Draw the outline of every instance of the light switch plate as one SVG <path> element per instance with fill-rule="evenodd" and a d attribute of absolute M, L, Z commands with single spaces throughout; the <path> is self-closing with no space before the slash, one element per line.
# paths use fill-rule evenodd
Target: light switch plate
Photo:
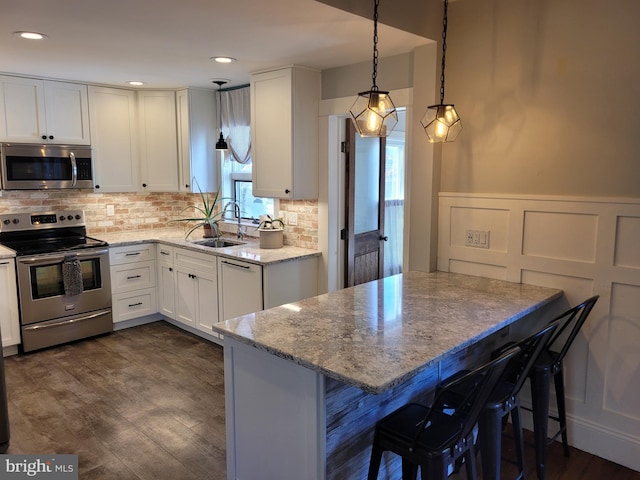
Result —
<path fill-rule="evenodd" d="M 289 211 L 288 213 L 287 211 L 287 223 L 290 225 L 297 225 L 298 223 L 298 219 L 297 212 L 293 212 Z"/>
<path fill-rule="evenodd" d="M 110 204 L 108 205 L 106 205 L 106 215 L 109 216 L 114 216 L 115 214 L 115 212 L 114 205 Z"/>

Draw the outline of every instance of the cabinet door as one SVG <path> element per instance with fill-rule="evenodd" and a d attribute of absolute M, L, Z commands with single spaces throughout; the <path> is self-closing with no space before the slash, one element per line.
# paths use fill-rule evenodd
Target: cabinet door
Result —
<path fill-rule="evenodd" d="M 251 122 L 253 167 L 253 196 L 293 199 L 316 199 L 318 195 L 318 113 L 320 97 L 320 72 L 300 67 L 291 67 L 256 74 L 251 77 Z"/>
<path fill-rule="evenodd" d="M 196 320 L 196 328 L 211 335 L 218 336 L 217 333 L 212 332 L 211 327 L 214 323 L 218 323 L 218 298 L 217 277 L 214 270 L 213 272 L 207 272 L 201 271 L 196 273 L 197 279 L 197 290 L 198 304 Z"/>
<path fill-rule="evenodd" d="M 143 191 L 175 192 L 179 190 L 178 183 L 178 159 L 176 109 L 175 91 L 139 91 L 137 99 L 138 106 L 140 157 L 142 178 L 141 185 Z"/>
<path fill-rule="evenodd" d="M 64 144 L 81 144 L 90 145 L 88 98 L 88 91 L 86 85 L 49 81 L 44 81 L 45 110 L 46 114 L 46 136 L 49 142 Z"/>
<path fill-rule="evenodd" d="M 215 158 L 216 160 L 215 142 L 216 122 L 215 118 L 216 106 L 213 90 L 185 89 L 176 93 L 178 130 L 178 151 L 180 170 L 180 190 L 186 192 L 197 192 L 192 180 L 196 178 L 203 192 L 212 192 L 218 190 L 217 176 Z"/>
<path fill-rule="evenodd" d="M 20 344 L 20 331 L 18 311 L 18 303 L 15 272 L 15 265 L 13 259 L 0 259 L 0 330 L 2 338 L 2 346 L 5 347 Z"/>
<path fill-rule="evenodd" d="M 95 188 L 101 192 L 134 192 L 139 190 L 139 158 L 137 152 L 135 102 L 135 96 L 133 91 L 121 89 L 89 86 L 89 106 L 95 175 Z"/>
<path fill-rule="evenodd" d="M 173 247 L 161 244 L 157 248 L 157 256 L 156 260 L 157 266 L 157 270 L 158 312 L 172 319 L 176 318 L 175 306 L 176 290 L 176 275 L 174 267 L 174 251 Z"/>
<path fill-rule="evenodd" d="M 192 270 L 181 266 L 175 266 L 176 280 L 176 298 L 175 303 L 176 315 L 175 319 L 186 325 L 195 327 L 198 304 L 198 290 L 197 279 L 192 272 Z"/>
<path fill-rule="evenodd" d="M 278 198 L 291 198 L 292 182 L 292 129 L 293 125 L 292 110 L 292 77 L 290 68 L 253 75 L 251 79 L 251 112 L 253 195 Z"/>
<path fill-rule="evenodd" d="M 2 89 L 0 93 L 0 140 L 10 142 L 18 142 L 39 143 L 43 141 L 41 137 L 46 134 L 46 123 L 43 84 L 43 80 L 38 80 L 18 77 L 0 76 L 0 85 Z"/>
<path fill-rule="evenodd" d="M 263 309 L 262 270 L 261 266 L 224 258 L 218 258 L 218 276 L 220 284 L 220 320 L 222 321 L 242 315 L 259 311 Z"/>

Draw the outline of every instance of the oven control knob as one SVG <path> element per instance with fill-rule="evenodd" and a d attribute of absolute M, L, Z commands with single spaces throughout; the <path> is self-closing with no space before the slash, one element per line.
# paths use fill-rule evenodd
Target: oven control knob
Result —
<path fill-rule="evenodd" d="M 64 221 L 66 217 L 62 215 L 59 217 L 59 219 L 60 221 Z"/>
<path fill-rule="evenodd" d="M 3 220 L 3 224 L 8 225 L 12 222 L 8 219 L 4 219 L 6 220 Z"/>
<path fill-rule="evenodd" d="M 76 220 L 81 220 L 81 218 L 82 218 L 80 214 L 76 214 L 75 217 Z"/>
<path fill-rule="evenodd" d="M 71 221 L 72 219 L 73 221 L 73 215 L 69 215 L 68 214 L 67 219 Z"/>
<path fill-rule="evenodd" d="M 17 224 L 19 223 L 19 219 L 16 218 L 15 217 L 12 221 L 13 224 Z"/>

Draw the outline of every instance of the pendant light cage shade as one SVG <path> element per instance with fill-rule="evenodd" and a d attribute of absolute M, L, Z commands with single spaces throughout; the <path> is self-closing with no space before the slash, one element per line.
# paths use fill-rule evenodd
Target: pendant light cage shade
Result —
<path fill-rule="evenodd" d="M 387 137 L 393 130 L 398 122 L 397 112 L 394 104 L 387 92 L 372 89 L 368 91 L 359 93 L 358 96 L 350 110 L 353 122 L 360 136 L 365 137 Z"/>
<path fill-rule="evenodd" d="M 379 0 L 374 0 L 374 14 L 373 19 L 374 23 L 373 40 L 373 62 L 372 85 L 371 90 L 359 93 L 353 105 L 350 110 L 351 117 L 355 127 L 360 136 L 365 137 L 386 137 L 392 132 L 398 122 L 398 118 L 395 106 L 389 95 L 389 91 L 380 91 L 376 83 L 378 60 L 378 50 L 377 46 L 378 40 L 377 27 Z"/>
<path fill-rule="evenodd" d="M 453 142 L 462 130 L 462 123 L 458 114 L 452 104 L 430 105 L 421 120 L 421 124 L 427 134 L 429 142 L 434 143 Z"/>
<path fill-rule="evenodd" d="M 443 26 L 442 37 L 442 49 L 440 87 L 440 104 L 436 105 L 432 105 L 428 107 L 420 122 L 428 137 L 429 142 L 434 143 L 441 143 L 454 141 L 462 129 L 462 122 L 453 104 L 444 104 L 445 84 L 445 69 L 446 63 L 448 12 L 448 0 L 444 0 Z"/>

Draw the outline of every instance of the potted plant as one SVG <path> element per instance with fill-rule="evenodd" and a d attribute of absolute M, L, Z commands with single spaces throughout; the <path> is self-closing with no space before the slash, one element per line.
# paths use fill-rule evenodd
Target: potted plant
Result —
<path fill-rule="evenodd" d="M 281 248 L 283 245 L 283 233 L 285 224 L 282 218 L 273 218 L 269 215 L 261 216 L 261 221 L 257 228 L 258 228 L 260 240 L 260 248 L 270 249 Z"/>
<path fill-rule="evenodd" d="M 203 237 L 208 238 L 220 238 L 220 232 L 218 222 L 221 221 L 224 213 L 222 209 L 216 212 L 216 206 L 226 198 L 219 197 L 220 187 L 212 198 L 209 193 L 203 193 L 196 179 L 194 177 L 193 182 L 197 187 L 200 195 L 201 201 L 200 205 L 195 205 L 193 208 L 201 215 L 192 217 L 172 220 L 174 222 L 195 222 L 186 234 L 185 239 L 198 228 L 203 227 L 204 230 Z"/>

